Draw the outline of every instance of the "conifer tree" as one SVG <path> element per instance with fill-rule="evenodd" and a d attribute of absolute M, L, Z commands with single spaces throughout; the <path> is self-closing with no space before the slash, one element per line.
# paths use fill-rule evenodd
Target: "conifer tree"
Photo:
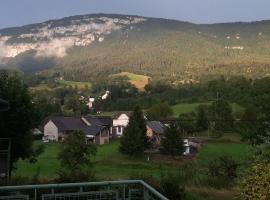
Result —
<path fill-rule="evenodd" d="M 146 124 L 141 109 L 138 107 L 136 107 L 133 113 L 130 118 L 128 126 L 125 128 L 123 136 L 121 139 L 120 143 L 120 147 L 119 149 L 122 153 L 134 156 L 135 155 L 139 155 L 143 153 L 148 146 L 148 140 L 146 134 Z"/>
<path fill-rule="evenodd" d="M 210 123 L 208 118 L 206 110 L 206 106 L 202 105 L 200 105 L 197 110 L 196 124 L 197 128 L 199 131 L 203 131 L 208 129 Z"/>
<path fill-rule="evenodd" d="M 171 125 L 166 129 L 165 134 L 161 141 L 161 152 L 167 154 L 171 155 L 174 159 L 177 156 L 182 155 L 185 150 L 181 134 L 178 130 L 176 125 L 174 124 Z"/>

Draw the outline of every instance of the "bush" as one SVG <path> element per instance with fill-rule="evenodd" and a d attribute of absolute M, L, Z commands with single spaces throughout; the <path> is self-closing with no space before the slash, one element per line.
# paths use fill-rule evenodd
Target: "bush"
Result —
<path fill-rule="evenodd" d="M 240 189 L 241 193 L 240 195 L 242 200 L 254 200 L 252 199 L 261 200 L 269 200 L 270 198 L 270 164 L 260 163 L 262 164 L 257 164 L 252 167 L 249 171 L 247 175 L 241 182 Z"/>
<path fill-rule="evenodd" d="M 68 171 L 62 170 L 58 172 L 58 179 L 57 177 L 54 181 L 58 183 L 66 183 L 73 182 L 71 183 L 78 182 L 87 182 L 91 181 L 92 182 L 96 181 L 96 179 L 94 171 L 90 169 L 86 170 L 74 170 L 72 174 Z"/>
<path fill-rule="evenodd" d="M 185 188 L 182 183 L 180 179 L 176 176 L 171 174 L 168 174 L 168 175 L 161 178 L 160 189 L 161 189 L 161 193 L 169 199 L 177 200 L 181 200 L 185 199 L 186 195 L 185 192 Z"/>
<path fill-rule="evenodd" d="M 239 164 L 230 156 L 220 156 L 220 157 L 210 160 L 207 165 L 207 174 L 208 176 L 206 180 L 207 185 L 219 188 L 222 187 L 227 187 L 231 185 L 237 177 L 237 170 L 239 166 Z"/>
<path fill-rule="evenodd" d="M 184 200 L 186 197 L 185 189 L 181 176 L 176 175 L 172 174 L 161 175 L 161 178 L 159 179 L 154 177 L 150 175 L 140 174 L 134 174 L 130 176 L 130 179 L 139 179 L 144 181 L 156 189 L 166 197 L 169 199 L 176 200 Z"/>

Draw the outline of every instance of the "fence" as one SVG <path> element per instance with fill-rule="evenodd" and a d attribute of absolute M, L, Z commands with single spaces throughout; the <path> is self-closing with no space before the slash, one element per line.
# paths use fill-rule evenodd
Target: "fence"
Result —
<path fill-rule="evenodd" d="M 137 200 L 168 200 L 167 198 L 157 191 L 152 187 L 143 181 L 139 180 L 128 180 L 124 181 L 114 181 L 96 182 L 74 183 L 52 184 L 35 185 L 13 186 L 6 186 L 0 187 L 0 200 L 4 199 L 7 200 L 73 200 Z"/>

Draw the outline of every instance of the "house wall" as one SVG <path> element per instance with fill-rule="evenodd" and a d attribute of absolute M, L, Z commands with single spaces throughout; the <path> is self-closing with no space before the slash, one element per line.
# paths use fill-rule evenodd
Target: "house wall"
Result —
<path fill-rule="evenodd" d="M 46 137 L 50 140 L 54 141 L 58 141 L 59 134 L 58 133 L 58 129 L 54 123 L 50 120 L 44 127 L 44 137 Z"/>
<path fill-rule="evenodd" d="M 117 119 L 113 119 L 113 126 L 122 126 L 126 127 L 127 126 L 129 121 L 129 117 L 125 114 L 121 114 Z"/>
<path fill-rule="evenodd" d="M 109 143 L 109 130 L 105 129 L 106 130 L 103 130 L 100 134 L 95 137 L 95 144 L 101 145 Z"/>
<path fill-rule="evenodd" d="M 152 138 L 154 135 L 153 130 L 149 127 L 147 125 L 147 137 Z"/>
<path fill-rule="evenodd" d="M 128 116 L 125 114 L 121 114 L 117 119 L 113 119 L 113 128 L 112 132 L 113 136 L 118 136 L 118 137 L 123 135 L 124 128 L 128 125 L 129 121 L 129 116 Z"/>

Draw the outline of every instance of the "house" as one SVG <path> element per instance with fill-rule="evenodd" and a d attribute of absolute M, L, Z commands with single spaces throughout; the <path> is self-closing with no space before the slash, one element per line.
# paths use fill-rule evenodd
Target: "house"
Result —
<path fill-rule="evenodd" d="M 152 143 L 156 145 L 160 145 L 161 139 L 164 134 L 166 128 L 165 125 L 164 125 L 159 121 L 147 121 L 146 123 L 147 131 L 147 135 L 151 140 Z"/>
<path fill-rule="evenodd" d="M 173 118 L 172 120 L 167 120 L 165 121 L 166 125 L 159 121 L 148 121 L 146 122 L 147 130 L 147 135 L 150 139 L 152 143 L 154 148 L 159 148 L 161 144 L 161 140 L 165 133 L 166 128 L 172 123 L 174 122 Z M 185 150 L 183 153 L 184 156 L 192 155 L 197 152 L 197 151 L 200 146 L 200 142 L 197 140 L 193 138 L 184 138 L 183 141 L 183 145 L 185 149 Z"/>
<path fill-rule="evenodd" d="M 111 131 L 111 137 L 121 137 L 123 134 L 124 128 L 127 127 L 128 123 L 129 123 L 129 119 L 132 113 L 133 112 L 126 111 L 124 112 L 120 112 L 116 114 L 113 118 L 113 125 Z"/>
<path fill-rule="evenodd" d="M 96 124 L 96 125 L 105 127 L 106 131 L 107 130 L 110 134 L 112 129 L 113 123 L 113 119 L 109 116 L 88 116 L 84 118 L 88 119 L 86 120 L 92 124 Z"/>
<path fill-rule="evenodd" d="M 102 125 L 100 121 L 96 124 L 97 119 L 90 120 L 90 117 L 86 118 L 82 117 L 50 117 L 50 118 L 45 119 L 43 131 L 44 129 L 44 137 L 46 140 L 55 141 L 62 141 L 69 134 L 74 131 L 82 131 L 85 135 L 86 141 L 87 143 L 102 144 L 109 143 L 109 135 L 110 129 L 109 131 L 108 127 Z"/>

